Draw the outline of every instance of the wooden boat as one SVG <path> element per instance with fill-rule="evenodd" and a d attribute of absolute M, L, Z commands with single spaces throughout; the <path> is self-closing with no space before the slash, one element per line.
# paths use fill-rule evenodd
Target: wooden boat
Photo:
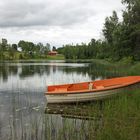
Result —
<path fill-rule="evenodd" d="M 123 90 L 135 88 L 140 88 L 140 76 L 129 76 L 127 77 L 122 77 L 109 79 L 92 81 L 93 82 L 87 82 L 70 84 L 60 85 L 56 85 L 48 86 L 45 94 L 47 99 L 47 103 L 52 103 L 50 104 L 57 103 L 70 103 L 81 102 L 85 102 L 95 100 L 103 99 L 107 97 L 115 94 Z"/>

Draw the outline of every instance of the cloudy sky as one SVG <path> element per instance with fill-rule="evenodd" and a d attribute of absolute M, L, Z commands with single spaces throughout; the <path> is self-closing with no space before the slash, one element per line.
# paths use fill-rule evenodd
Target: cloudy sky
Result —
<path fill-rule="evenodd" d="M 119 17 L 121 18 L 121 14 L 124 7 L 121 3 L 121 0 L 0 0 L 0 38 L 7 38 L 10 43 L 16 43 L 20 40 L 32 41 L 35 43 L 40 42 L 47 43 L 51 43 L 51 45 L 55 45 L 58 47 L 63 44 L 74 43 L 89 42 L 92 37 L 97 39 L 102 38 L 102 30 L 105 17 L 112 15 L 112 11 L 115 10 L 117 11 Z"/>

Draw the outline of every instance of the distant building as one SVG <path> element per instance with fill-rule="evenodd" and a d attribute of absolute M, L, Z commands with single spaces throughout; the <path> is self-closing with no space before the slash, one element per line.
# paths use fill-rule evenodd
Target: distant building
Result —
<path fill-rule="evenodd" d="M 53 56 L 58 54 L 58 52 L 56 51 L 51 51 L 47 54 Z"/>

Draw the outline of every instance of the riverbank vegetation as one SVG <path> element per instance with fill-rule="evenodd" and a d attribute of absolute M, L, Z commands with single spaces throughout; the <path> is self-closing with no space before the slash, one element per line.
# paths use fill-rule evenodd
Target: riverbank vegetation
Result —
<path fill-rule="evenodd" d="M 65 135 L 69 140 L 84 139 L 93 140 L 91 139 L 101 140 L 132 140 L 130 139 L 136 140 L 140 139 L 140 89 L 134 89 L 132 90 L 122 91 L 122 92 L 111 98 L 105 100 L 92 102 L 87 104 L 81 104 L 62 106 L 56 106 L 52 107 L 48 105 L 46 109 L 48 113 L 52 114 L 61 114 L 62 112 L 62 117 L 64 121 L 62 122 L 63 126 L 57 130 L 57 129 L 53 128 L 54 132 L 59 132 L 55 135 L 57 139 L 65 139 Z M 109 63 L 105 61 L 104 62 L 97 60 L 90 64 L 89 68 L 84 68 L 81 70 L 80 68 L 74 69 L 75 68 L 67 69 L 69 68 L 64 69 L 69 73 L 72 71 L 83 73 L 88 71 L 88 74 L 94 79 L 100 75 L 109 77 L 121 75 L 125 76 L 130 75 L 140 75 L 140 62 L 135 62 L 134 64 L 130 64 L 114 63 Z M 57 119 L 59 120 L 52 121 L 52 125 L 55 121 L 56 124 L 61 120 Z M 49 139 L 53 134 L 53 133 L 47 137 Z M 81 123 L 76 123 L 80 122 L 81 119 Z M 52 117 L 50 120 L 51 121 Z"/>

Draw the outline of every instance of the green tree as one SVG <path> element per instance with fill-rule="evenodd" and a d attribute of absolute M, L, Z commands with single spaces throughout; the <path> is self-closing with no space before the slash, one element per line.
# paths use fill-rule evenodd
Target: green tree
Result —
<path fill-rule="evenodd" d="M 0 43 L 0 60 L 3 59 L 3 54 L 2 43 Z"/>
<path fill-rule="evenodd" d="M 12 47 L 16 52 L 18 47 L 17 45 L 18 44 L 12 44 Z"/>
<path fill-rule="evenodd" d="M 113 42 L 113 36 L 114 32 L 116 29 L 118 25 L 118 17 L 116 11 L 113 11 L 113 12 L 112 16 L 106 18 L 105 21 L 103 32 L 105 38 L 108 42 L 110 44 L 114 43 Z"/>
<path fill-rule="evenodd" d="M 119 23 L 117 14 L 114 10 L 112 16 L 106 18 L 105 21 L 103 32 L 105 39 L 106 43 L 107 41 L 107 46 L 106 45 L 103 47 L 107 47 L 104 49 L 101 49 L 105 51 L 107 48 L 107 51 L 103 53 L 107 53 L 108 54 L 104 54 L 109 57 L 113 60 L 117 60 L 121 59 L 120 48 L 120 38 L 121 28 L 121 24 Z"/>
<path fill-rule="evenodd" d="M 51 44 L 47 43 L 46 44 L 44 47 L 44 53 L 45 55 L 49 53 L 48 52 L 50 51 L 50 45 Z"/>
<path fill-rule="evenodd" d="M 14 48 L 10 46 L 9 49 L 9 59 L 12 59 L 12 61 L 15 57 L 15 48 Z"/>
<path fill-rule="evenodd" d="M 122 0 L 122 3 L 126 5 L 126 9 L 123 13 L 123 22 L 124 28 L 123 32 L 125 44 L 127 46 L 130 48 L 130 52 L 129 52 L 132 57 L 136 60 L 140 60 L 140 0 Z"/>
<path fill-rule="evenodd" d="M 26 42 L 22 40 L 20 42 L 19 40 L 18 47 L 21 48 L 22 51 L 25 52 L 26 52 L 27 48 L 26 50 L 27 47 Z"/>
<path fill-rule="evenodd" d="M 8 43 L 7 39 L 2 38 L 2 42 L 1 46 L 3 51 L 6 50 Z"/>
<path fill-rule="evenodd" d="M 56 51 L 57 50 L 55 46 L 53 46 L 52 51 Z"/>

